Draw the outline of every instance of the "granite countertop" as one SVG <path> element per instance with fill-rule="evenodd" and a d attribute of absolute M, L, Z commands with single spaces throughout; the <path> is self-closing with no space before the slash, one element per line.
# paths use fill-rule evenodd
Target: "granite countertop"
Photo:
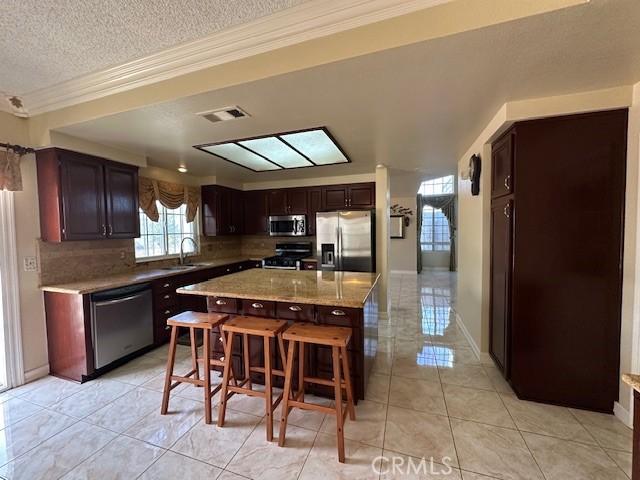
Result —
<path fill-rule="evenodd" d="M 180 288 L 177 293 L 207 296 L 213 296 L 270 301 L 277 301 L 308 304 L 362 308 L 379 277 L 377 273 L 311 271 L 300 271 L 265 269 L 250 270 L 220 277 L 201 283 Z"/>
<path fill-rule="evenodd" d="M 88 294 L 110 289 L 131 285 L 148 282 L 161 278 L 188 273 L 250 260 L 255 260 L 247 257 L 231 257 L 199 262 L 195 265 L 186 268 L 174 269 L 159 268 L 133 271 L 129 273 L 125 273 L 61 284 L 41 286 L 41 290 L 49 292 L 72 294 Z"/>
<path fill-rule="evenodd" d="M 628 385 L 634 389 L 640 392 L 640 375 L 634 374 L 626 373 L 622 375 L 622 380 Z"/>

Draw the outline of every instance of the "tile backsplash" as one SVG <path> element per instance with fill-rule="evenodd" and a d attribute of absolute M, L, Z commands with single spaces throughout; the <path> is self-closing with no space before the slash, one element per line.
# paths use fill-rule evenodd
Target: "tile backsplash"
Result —
<path fill-rule="evenodd" d="M 129 272 L 133 270 L 159 268 L 177 263 L 177 259 L 136 263 L 134 245 L 134 241 L 129 239 L 117 240 L 77 241 L 56 243 L 44 242 L 38 238 L 37 247 L 40 269 L 40 285 L 49 285 L 69 282 Z M 200 254 L 191 258 L 195 262 L 224 258 L 236 257 L 259 258 L 274 255 L 276 242 L 315 241 L 315 236 L 302 239 L 293 239 L 289 237 L 248 236 L 200 237 Z"/>

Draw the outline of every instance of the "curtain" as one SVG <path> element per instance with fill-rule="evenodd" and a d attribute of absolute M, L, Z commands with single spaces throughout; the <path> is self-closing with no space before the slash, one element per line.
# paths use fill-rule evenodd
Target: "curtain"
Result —
<path fill-rule="evenodd" d="M 180 184 L 156 180 L 144 177 L 139 177 L 139 203 L 140 207 L 151 220 L 155 222 L 159 221 L 159 214 L 156 203 L 157 200 L 164 206 L 169 209 L 175 209 L 184 204 L 186 205 L 186 217 L 188 222 L 192 222 L 195 218 L 200 202 L 200 193 L 199 188 Z"/>
<path fill-rule="evenodd" d="M 421 244 L 422 222 L 422 212 L 424 205 L 423 201 L 423 197 L 420 193 L 417 196 L 416 225 L 417 233 L 417 272 L 418 274 L 422 272 L 422 249 Z"/>
<path fill-rule="evenodd" d="M 418 195 L 418 217 L 421 218 L 422 214 L 422 206 L 427 205 L 435 209 L 440 209 L 448 220 L 450 237 L 450 251 L 449 270 L 453 272 L 457 270 L 456 245 L 457 224 L 456 201 L 456 195 L 452 194 L 446 194 L 448 195 L 426 196 Z M 420 239 L 417 244 L 420 246 Z M 421 221 L 419 225 L 421 229 Z M 421 230 L 419 230 L 419 238 Z M 422 262 L 419 259 L 419 264 Z"/>
<path fill-rule="evenodd" d="M 20 156 L 12 150 L 8 149 L 6 150 L 0 151 L 0 190 L 17 191 L 22 191 L 22 180 L 20 166 Z"/>

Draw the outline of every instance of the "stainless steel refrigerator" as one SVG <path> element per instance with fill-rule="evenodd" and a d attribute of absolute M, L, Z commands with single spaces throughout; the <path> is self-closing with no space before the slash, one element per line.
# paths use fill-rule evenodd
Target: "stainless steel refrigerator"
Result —
<path fill-rule="evenodd" d="M 353 210 L 351 211 L 321 212 L 316 215 L 316 241 L 318 262 L 322 270 L 369 272 L 375 272 L 375 227 L 374 210 Z"/>

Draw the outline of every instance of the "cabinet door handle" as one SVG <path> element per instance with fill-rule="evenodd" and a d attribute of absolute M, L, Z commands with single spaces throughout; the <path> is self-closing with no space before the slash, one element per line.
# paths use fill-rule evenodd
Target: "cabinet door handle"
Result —
<path fill-rule="evenodd" d="M 165 330 L 170 330 L 171 327 L 167 325 L 165 328 Z"/>
<path fill-rule="evenodd" d="M 170 283 L 165 283 L 163 286 L 163 288 L 168 288 L 170 287 Z"/>
<path fill-rule="evenodd" d="M 260 309 L 264 308 L 263 304 L 259 303 L 252 303 L 252 305 L 251 306 L 256 309 Z"/>
<path fill-rule="evenodd" d="M 291 305 L 293 306 L 289 306 L 289 310 L 292 311 L 296 312 L 300 312 L 302 309 L 301 307 L 296 305 Z"/>
<path fill-rule="evenodd" d="M 170 310 L 165 310 L 164 314 L 167 315 L 171 313 Z"/>
<path fill-rule="evenodd" d="M 108 228 L 108 232 L 109 236 L 113 235 L 113 229 L 112 225 L 109 225 Z"/>
<path fill-rule="evenodd" d="M 170 295 L 168 294 L 163 297 L 165 299 L 169 299 L 170 297 Z"/>
<path fill-rule="evenodd" d="M 216 303 L 216 305 L 226 305 L 227 303 L 226 301 L 222 300 L 218 300 L 214 303 Z"/>
<path fill-rule="evenodd" d="M 331 313 L 332 315 L 337 316 L 344 316 L 346 315 L 344 311 L 340 310 L 333 310 Z"/>
<path fill-rule="evenodd" d="M 102 235 L 105 236 L 107 235 L 107 232 L 106 225 L 102 225 Z"/>
<path fill-rule="evenodd" d="M 510 190 L 510 185 L 511 175 L 507 175 L 504 180 L 504 187 L 508 190 Z"/>
<path fill-rule="evenodd" d="M 505 216 L 505 217 L 509 218 L 510 216 L 510 207 L 509 205 L 505 205 L 503 212 Z"/>
<path fill-rule="evenodd" d="M 231 270 L 232 269 L 228 268 L 227 267 L 226 272 L 230 272 Z"/>

